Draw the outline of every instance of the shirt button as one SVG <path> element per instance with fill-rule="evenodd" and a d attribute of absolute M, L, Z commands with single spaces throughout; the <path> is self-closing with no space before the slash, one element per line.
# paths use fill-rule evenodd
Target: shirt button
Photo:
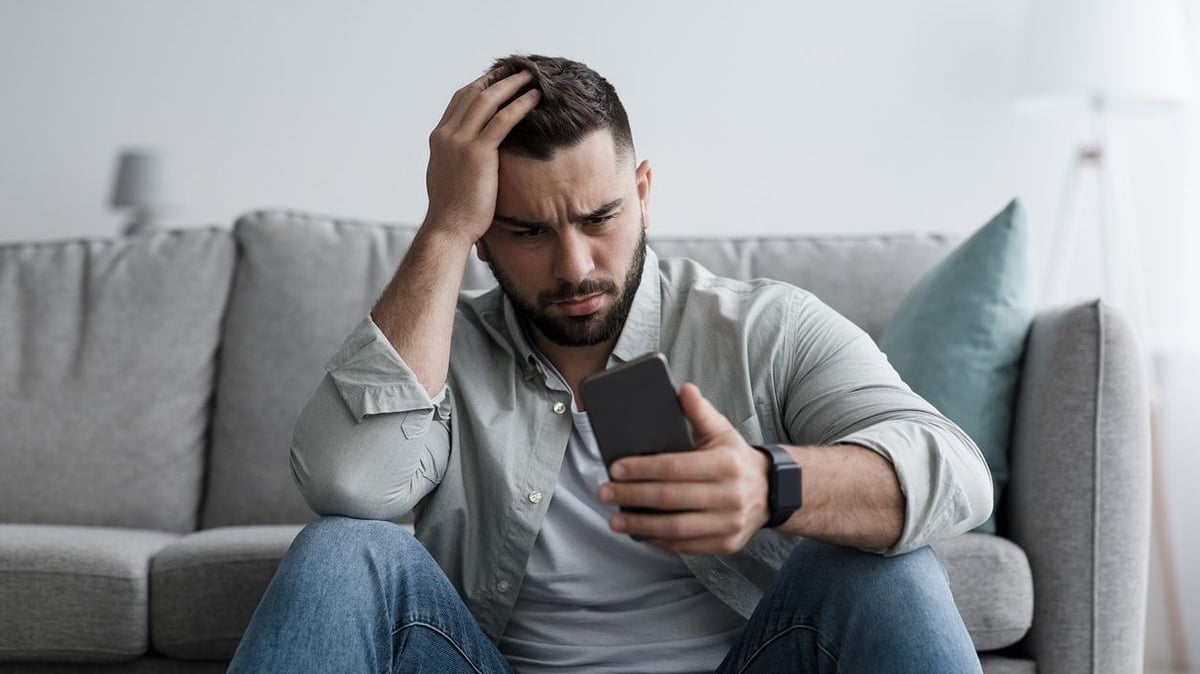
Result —
<path fill-rule="evenodd" d="M 543 493 L 540 491 L 533 491 L 528 494 L 528 499 L 530 503 L 534 504 L 538 504 L 542 501 L 543 497 Z"/>
<path fill-rule="evenodd" d="M 506 580 L 501 580 L 496 583 L 495 587 L 498 592 L 503 593 L 507 593 L 511 587 L 509 582 Z"/>
<path fill-rule="evenodd" d="M 563 402 L 559 401 L 554 403 L 553 408 L 552 408 L 555 414 L 561 415 L 565 413 L 567 408 Z"/>

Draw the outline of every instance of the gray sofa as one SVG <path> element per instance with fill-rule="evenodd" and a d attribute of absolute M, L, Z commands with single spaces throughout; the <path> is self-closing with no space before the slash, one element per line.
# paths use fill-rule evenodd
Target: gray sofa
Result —
<path fill-rule="evenodd" d="M 404 253 L 415 229 L 278 212 L 241 217 L 232 231 L 216 228 L 156 232 L 135 237 L 0 246 L 0 672 L 222 672 L 262 592 L 294 535 L 313 515 L 292 484 L 287 457 L 294 418 L 322 375 L 321 365 L 366 311 Z M 1000 537 L 973 533 L 938 545 L 959 604 L 988 672 L 1133 672 L 1141 669 L 1148 528 L 1148 412 L 1138 353 L 1126 324 L 1106 305 L 1094 302 L 1038 314 L 1027 344 L 1011 451 L 1012 481 L 999 510 Z M 724 276 L 772 276 L 809 289 L 875 336 L 909 287 L 956 243 L 937 235 L 652 240 L 660 256 L 689 255 Z M 488 271 L 473 260 L 465 281 L 468 287 L 492 284 Z"/>

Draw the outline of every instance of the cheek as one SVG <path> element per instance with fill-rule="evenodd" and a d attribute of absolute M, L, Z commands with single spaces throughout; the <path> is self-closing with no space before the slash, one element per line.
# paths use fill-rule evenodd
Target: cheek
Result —
<path fill-rule="evenodd" d="M 541 248 L 531 248 L 519 246 L 513 246 L 502 254 L 503 268 L 508 274 L 511 279 L 523 288 L 531 288 L 552 285 L 553 281 L 550 274 L 551 264 L 549 253 Z"/>
<path fill-rule="evenodd" d="M 641 241 L 641 228 L 631 232 L 624 232 L 618 241 L 614 241 L 610 248 L 609 259 L 612 260 L 613 264 L 618 266 L 613 269 L 616 271 L 624 271 L 629 267 L 637 256 L 637 247 Z"/>

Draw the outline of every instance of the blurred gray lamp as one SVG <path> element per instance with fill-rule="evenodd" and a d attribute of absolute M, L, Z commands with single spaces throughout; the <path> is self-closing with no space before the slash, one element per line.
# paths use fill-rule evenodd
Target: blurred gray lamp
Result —
<path fill-rule="evenodd" d="M 122 230 L 124 235 L 135 235 L 154 229 L 164 205 L 162 163 L 157 154 L 146 151 L 127 151 L 120 154 L 111 201 L 113 207 L 131 210 L 130 219 Z"/>

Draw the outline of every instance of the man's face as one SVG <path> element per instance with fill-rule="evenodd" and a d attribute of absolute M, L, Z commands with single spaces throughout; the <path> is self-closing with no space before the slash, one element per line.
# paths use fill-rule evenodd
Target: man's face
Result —
<path fill-rule="evenodd" d="M 651 177 L 650 164 L 644 161 L 635 170 L 629 157 L 617 157 L 611 134 L 605 129 L 590 134 L 575 146 L 558 150 L 550 160 L 537 160 L 501 152 L 496 219 L 478 247 L 480 258 L 488 262 L 503 291 L 509 296 L 519 317 L 556 345 L 572 347 L 591 346 L 615 339 L 623 326 L 640 281 L 645 252 L 646 215 Z"/>

